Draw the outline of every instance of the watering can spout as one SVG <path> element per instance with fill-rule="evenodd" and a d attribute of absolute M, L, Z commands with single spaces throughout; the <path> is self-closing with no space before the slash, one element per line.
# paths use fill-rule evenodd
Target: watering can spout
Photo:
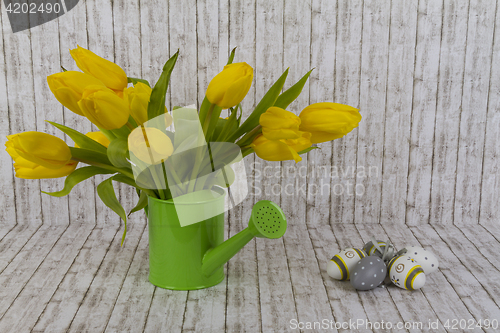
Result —
<path fill-rule="evenodd" d="M 204 254 L 202 265 L 202 271 L 205 276 L 209 276 L 230 259 L 249 242 L 255 237 L 268 238 L 273 239 L 280 238 L 285 233 L 287 225 L 285 216 L 279 206 L 272 202 L 267 200 L 263 200 L 256 203 L 253 207 L 248 227 L 216 247 L 209 250 Z"/>

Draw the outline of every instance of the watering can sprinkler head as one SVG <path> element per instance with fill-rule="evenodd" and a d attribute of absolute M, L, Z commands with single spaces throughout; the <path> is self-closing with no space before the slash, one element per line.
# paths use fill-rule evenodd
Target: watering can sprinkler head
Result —
<path fill-rule="evenodd" d="M 253 207 L 248 227 L 216 247 L 208 250 L 203 258 L 202 267 L 202 272 L 207 276 L 211 275 L 215 270 L 227 262 L 231 258 L 249 242 L 255 237 L 275 239 L 282 237 L 286 231 L 287 225 L 286 218 L 283 212 L 278 205 L 271 201 L 263 200 L 256 203 Z"/>

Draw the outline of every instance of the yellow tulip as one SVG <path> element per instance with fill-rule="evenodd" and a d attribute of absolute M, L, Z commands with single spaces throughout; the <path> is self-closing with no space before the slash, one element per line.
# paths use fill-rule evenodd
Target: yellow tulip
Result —
<path fill-rule="evenodd" d="M 120 128 L 128 122 L 129 114 L 129 110 L 127 102 L 118 96 L 111 90 L 105 87 L 99 86 L 89 86 L 84 91 L 81 99 L 78 104 L 84 116 L 85 116 L 98 127 L 103 129 L 110 130 Z"/>
<path fill-rule="evenodd" d="M 129 135 L 128 140 L 129 151 L 142 161 L 152 165 L 160 163 L 173 154 L 173 146 L 169 137 L 159 129 L 150 127 L 145 127 L 141 126 L 133 130 L 131 134 Z"/>
<path fill-rule="evenodd" d="M 147 110 L 152 90 L 150 87 L 145 84 L 141 83 L 137 83 L 135 86 L 124 89 L 124 97 L 128 102 L 130 110 L 130 114 L 139 126 L 148 120 L 148 115 Z"/>
<path fill-rule="evenodd" d="M 116 64 L 99 56 L 88 50 L 79 46 L 75 49 L 69 51 L 77 65 L 83 72 L 91 75 L 103 82 L 107 87 L 114 90 L 121 91 L 126 88 L 128 83 L 126 74 L 123 69 Z"/>
<path fill-rule="evenodd" d="M 60 168 L 56 169 L 51 169 L 31 162 L 23 158 L 19 157 L 15 161 L 14 166 L 15 172 L 16 177 L 24 179 L 37 179 L 58 178 L 67 176 L 73 172 L 76 168 L 78 163 L 77 161 L 71 161 L 66 164 Z"/>
<path fill-rule="evenodd" d="M 310 105 L 303 110 L 299 116 L 301 120 L 300 130 L 312 133 L 311 140 L 312 143 L 319 143 L 337 139 L 345 135 L 357 127 L 361 119 L 361 115 L 356 108 L 346 105 L 335 103 L 325 102 Z"/>
<path fill-rule="evenodd" d="M 248 92 L 250 88 L 253 78 L 253 68 L 244 62 L 237 63 L 226 65 L 222 71 L 212 79 L 208 86 L 206 93 L 206 96 L 210 103 L 215 104 L 224 109 L 236 106 L 237 104 L 241 102 Z"/>
<path fill-rule="evenodd" d="M 110 143 L 110 141 L 101 131 L 97 131 L 95 132 L 89 132 L 85 135 L 95 141 L 106 147 L 108 147 Z"/>
<path fill-rule="evenodd" d="M 83 90 L 88 86 L 93 85 L 104 85 L 101 81 L 90 75 L 75 71 L 67 71 L 54 74 L 47 77 L 47 81 L 50 89 L 58 101 L 68 109 L 78 114 L 84 116 L 78 105 L 78 102 L 82 97 Z"/>
<path fill-rule="evenodd" d="M 301 133 L 299 131 L 299 126 L 301 122 L 300 118 L 291 112 L 278 107 L 270 107 L 267 111 L 260 116 L 259 122 L 262 127 L 262 132 L 265 137 L 270 140 L 291 139 L 295 139 L 301 137 Z"/>
<path fill-rule="evenodd" d="M 135 86 L 127 88 L 123 91 L 124 99 L 128 102 L 131 116 L 136 121 L 137 125 L 141 125 L 148 121 L 148 111 L 147 111 L 152 89 L 147 85 L 139 82 Z M 172 117 L 167 113 L 168 111 L 165 106 L 166 126 L 164 127 L 168 127 L 172 122 Z"/>
<path fill-rule="evenodd" d="M 263 134 L 256 137 L 251 145 L 257 155 L 264 160 L 273 161 L 295 160 L 296 163 L 301 161 L 302 159 L 298 153 L 299 152 L 311 146 L 311 134 L 307 132 L 300 132 L 301 137 L 296 139 L 278 140 L 268 140 Z"/>
<path fill-rule="evenodd" d="M 63 140 L 49 134 L 34 131 L 30 131 L 7 136 L 8 141 L 5 144 L 6 150 L 14 160 L 18 159 L 20 157 L 28 161 L 49 169 L 58 169 L 63 167 L 71 161 L 71 153 L 69 148 Z"/>

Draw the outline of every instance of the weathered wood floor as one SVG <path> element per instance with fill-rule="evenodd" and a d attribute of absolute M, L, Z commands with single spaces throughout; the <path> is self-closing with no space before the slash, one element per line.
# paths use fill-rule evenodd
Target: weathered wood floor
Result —
<path fill-rule="evenodd" d="M 62 226 L 28 225 L 2 225 L 0 229 L 0 332 L 173 332 L 265 332 L 294 331 L 294 320 L 305 323 L 332 320 L 338 323 L 360 320 L 370 321 L 375 329 L 331 329 L 322 331 L 336 332 L 420 332 L 422 329 L 376 329 L 377 323 L 422 322 L 426 331 L 429 322 L 441 321 L 437 332 L 468 332 L 468 329 L 445 329 L 443 325 L 447 320 L 471 320 L 500 319 L 500 226 L 485 226 L 477 225 L 464 227 L 427 225 L 414 227 L 398 224 L 359 224 L 309 225 L 291 224 L 283 240 L 253 240 L 226 265 L 227 279 L 215 287 L 197 291 L 173 291 L 157 288 L 148 282 L 148 235 L 145 223 L 131 221 L 125 247 L 120 248 L 121 230 L 117 225 L 99 225 L 73 224 Z M 409 245 L 420 245 L 431 249 L 440 258 L 440 270 L 428 276 L 427 283 L 420 291 L 410 292 L 394 287 L 365 292 L 356 292 L 349 284 L 331 280 L 326 273 L 326 261 L 341 248 L 365 243 L 371 235 L 390 240 L 399 248 Z M 229 226 L 229 234 L 235 234 L 241 226 Z M 500 330 L 477 328 L 473 331 L 496 332 Z"/>

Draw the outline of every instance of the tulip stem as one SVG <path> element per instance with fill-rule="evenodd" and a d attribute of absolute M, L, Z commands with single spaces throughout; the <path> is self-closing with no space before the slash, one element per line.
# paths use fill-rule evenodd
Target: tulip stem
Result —
<path fill-rule="evenodd" d="M 206 137 L 210 123 L 213 111 L 215 107 L 215 104 L 212 103 L 209 108 L 208 112 L 203 125 L 203 131 Z"/>
<path fill-rule="evenodd" d="M 136 128 L 131 124 L 129 123 L 131 122 L 127 122 L 126 124 L 128 128 L 132 131 Z"/>

